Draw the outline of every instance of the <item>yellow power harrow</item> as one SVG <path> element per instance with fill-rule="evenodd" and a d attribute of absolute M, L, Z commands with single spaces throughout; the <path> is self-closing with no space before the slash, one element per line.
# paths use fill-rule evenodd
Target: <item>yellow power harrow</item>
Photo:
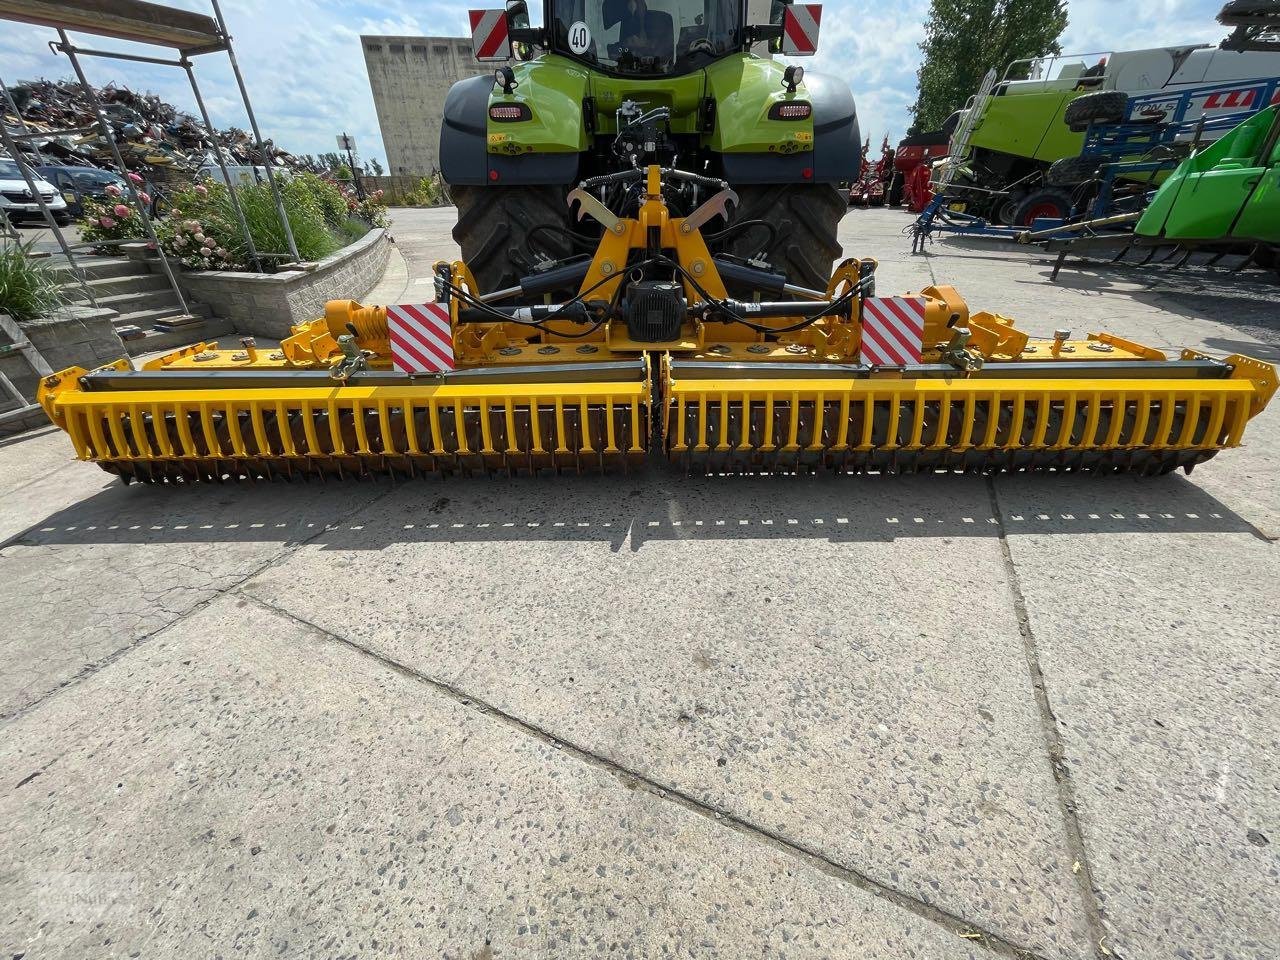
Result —
<path fill-rule="evenodd" d="M 1179 359 L 1106 333 L 1033 339 L 1000 314 L 971 311 L 952 287 L 934 285 L 895 303 L 875 296 L 875 261 L 845 260 L 823 290 L 802 289 L 760 265 L 711 255 L 699 229 L 737 199 L 722 183 L 693 176 L 708 198 L 686 217 L 671 216 L 663 194 L 663 179 L 693 175 L 651 167 L 585 181 L 569 198 L 600 224 L 602 237 L 593 257 L 550 265 L 507 290 L 480 292 L 464 263 L 436 264 L 437 310 L 447 312 L 453 368 L 443 373 L 404 372 L 395 365 L 387 308 L 331 301 L 323 318 L 297 326 L 279 348 L 192 346 L 132 370 L 127 360 L 91 371 L 73 367 L 45 379 L 39 399 L 53 421 L 70 435 L 78 456 L 132 481 L 625 468 L 660 450 L 674 463 L 699 471 L 1132 470 L 1154 474 L 1193 466 L 1240 442 L 1248 421 L 1265 407 L 1277 387 L 1275 368 L 1238 354 L 1222 360 L 1185 350 Z M 883 362 L 885 326 L 870 327 L 869 316 L 907 306 L 917 326 L 910 362 Z M 632 190 L 631 216 L 616 216 L 591 191 L 618 184 Z M 747 301 L 731 297 L 727 285 L 756 292 Z"/>

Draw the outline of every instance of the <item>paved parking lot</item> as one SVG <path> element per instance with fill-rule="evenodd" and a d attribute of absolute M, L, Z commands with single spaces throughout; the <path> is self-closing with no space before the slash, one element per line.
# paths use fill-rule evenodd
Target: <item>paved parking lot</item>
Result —
<path fill-rule="evenodd" d="M 0 944 L 12 957 L 241 956 L 537 956 L 1274 958 L 1280 938 L 1280 547 L 1280 412 L 1255 420 L 1246 446 L 1200 466 L 1191 477 L 959 476 L 688 479 L 656 469 L 626 477 L 130 488 L 69 457 L 69 443 L 52 429 L 0 444 L 0 731 Z M 1031 331 L 1106 329 L 1160 347 L 1192 346 L 1280 361 L 1280 286 L 1261 277 L 1071 268 L 1050 285 L 1047 260 L 1017 249 L 950 240 L 911 257 L 901 211 L 852 211 L 842 226 L 846 254 L 879 257 L 881 293 L 950 281 L 976 306 L 1015 316 Z M 397 212 L 398 251 L 376 299 L 428 297 L 431 260 L 453 256 L 449 210 Z"/>

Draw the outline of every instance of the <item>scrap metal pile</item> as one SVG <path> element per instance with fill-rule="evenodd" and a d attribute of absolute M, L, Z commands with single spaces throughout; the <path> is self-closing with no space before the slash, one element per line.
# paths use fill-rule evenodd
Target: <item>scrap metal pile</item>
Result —
<path fill-rule="evenodd" d="M 159 180 L 155 174 L 163 170 L 179 171 L 191 177 L 209 158 L 214 143 L 199 120 L 150 93 L 140 94 L 124 86 L 110 85 L 95 89 L 127 167 Z M 8 90 L 29 132 L 48 134 L 27 142 L 22 149 L 37 152 L 47 160 L 76 165 L 114 167 L 110 149 L 95 126 L 95 117 L 79 82 L 40 80 L 12 84 Z M 216 133 L 230 163 L 240 165 L 262 165 L 267 161 L 278 167 L 307 167 L 307 158 L 299 158 L 266 142 L 266 161 L 249 133 L 234 127 Z M 14 136 L 22 132 L 18 119 L 1 100 L 4 123 Z"/>
<path fill-rule="evenodd" d="M 972 310 L 952 287 L 936 286 L 902 297 L 876 296 L 874 260 L 844 260 L 820 291 L 710 251 L 700 228 L 736 206 L 737 196 L 723 182 L 654 165 L 584 180 L 568 199 L 599 224 L 603 235 L 592 257 L 547 264 L 512 287 L 485 291 L 464 262 L 435 264 L 436 302 L 383 308 L 332 300 L 321 318 L 295 327 L 277 351 L 245 340 L 237 351 L 203 343 L 132 369 L 126 360 L 94 371 L 72 368 L 44 378 L 38 398 L 53 421 L 69 434 L 77 455 L 124 479 L 151 482 L 616 469 L 661 455 L 683 469 L 711 472 L 1080 470 L 1156 474 L 1191 467 L 1240 442 L 1248 424 L 1276 392 L 1276 368 L 1238 354 L 1220 360 L 1186 349 L 1178 358 L 1108 333 L 1032 338 L 1004 316 Z M 676 181 L 695 184 L 712 195 L 686 217 L 672 216 L 664 197 Z M 747 284 L 792 299 L 742 301 L 731 296 L 725 283 Z M 627 199 L 613 211 L 596 194 L 621 185 Z"/>

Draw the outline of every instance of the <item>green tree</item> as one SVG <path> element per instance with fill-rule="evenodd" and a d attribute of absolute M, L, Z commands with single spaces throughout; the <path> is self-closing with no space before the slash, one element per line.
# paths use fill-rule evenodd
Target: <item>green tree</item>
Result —
<path fill-rule="evenodd" d="M 377 158 L 370 158 L 369 165 L 374 176 L 382 176 L 384 172 L 382 165 Z"/>
<path fill-rule="evenodd" d="M 920 47 L 925 55 L 918 71 L 918 98 L 912 109 L 915 129 L 936 130 L 951 112 L 960 108 L 976 92 L 986 71 L 994 67 L 1000 77 L 1011 61 L 1062 51 L 1058 39 L 1068 22 L 1066 0 L 933 0 Z"/>

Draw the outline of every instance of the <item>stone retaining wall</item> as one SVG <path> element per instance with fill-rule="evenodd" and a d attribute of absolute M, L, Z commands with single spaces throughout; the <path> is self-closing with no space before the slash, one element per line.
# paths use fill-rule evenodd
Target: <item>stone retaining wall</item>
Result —
<path fill-rule="evenodd" d="M 75 365 L 89 369 L 126 357 L 126 350 L 112 323 L 117 314 L 115 310 L 76 305 L 68 305 L 57 310 L 53 316 L 38 319 L 20 326 L 21 332 L 39 351 L 52 370 L 58 371 Z M 28 400 L 35 401 L 39 376 L 20 352 L 0 357 L 0 369 Z M 0 436 L 48 422 L 42 411 L 37 411 L 29 417 L 10 421 L 0 426 Z M 10 409 L 12 405 L 8 396 L 0 392 L 0 410 Z M 0 345 L 12 343 L 11 337 L 0 329 Z"/>
<path fill-rule="evenodd" d="M 216 316 L 232 321 L 239 333 L 275 339 L 287 338 L 290 326 L 322 317 L 326 301 L 337 299 L 359 300 L 375 287 L 385 270 L 390 253 L 390 237 L 385 229 L 373 229 L 362 238 L 304 270 L 288 270 L 273 274 L 227 271 L 181 272 L 177 274 L 180 285 L 192 298 L 208 305 Z"/>

